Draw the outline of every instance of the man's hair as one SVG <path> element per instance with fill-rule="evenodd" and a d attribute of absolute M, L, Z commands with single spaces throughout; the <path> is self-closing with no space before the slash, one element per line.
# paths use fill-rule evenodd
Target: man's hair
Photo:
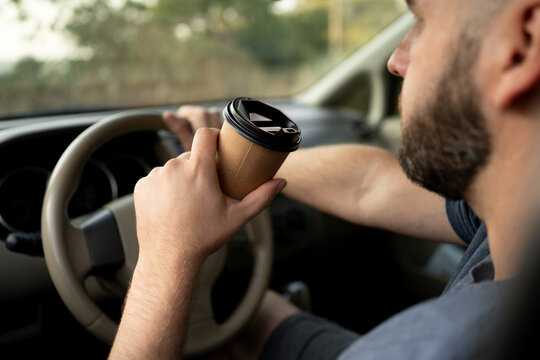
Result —
<path fill-rule="evenodd" d="M 462 10 L 466 12 L 464 17 L 466 26 L 479 31 L 478 35 L 482 34 L 492 26 L 494 21 L 497 16 L 512 0 L 473 0 L 470 7 L 467 7 Z"/>

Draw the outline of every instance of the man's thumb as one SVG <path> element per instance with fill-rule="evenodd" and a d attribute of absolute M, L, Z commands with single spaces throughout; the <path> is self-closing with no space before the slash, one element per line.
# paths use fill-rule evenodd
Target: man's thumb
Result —
<path fill-rule="evenodd" d="M 243 216 L 247 216 L 246 222 L 257 215 L 272 202 L 276 195 L 280 193 L 284 189 L 287 184 L 286 180 L 282 179 L 273 179 L 263 184 L 253 191 L 244 197 L 241 201 L 236 204 Z"/>

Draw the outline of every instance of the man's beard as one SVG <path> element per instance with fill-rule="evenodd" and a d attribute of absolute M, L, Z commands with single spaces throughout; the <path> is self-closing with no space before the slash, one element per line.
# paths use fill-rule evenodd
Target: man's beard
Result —
<path fill-rule="evenodd" d="M 411 115 L 407 126 L 403 131 L 402 147 L 399 152 L 399 162 L 409 179 L 427 189 L 450 199 L 462 199 L 479 171 L 487 161 L 491 151 L 490 137 L 485 127 L 485 121 L 480 105 L 480 96 L 475 85 L 472 72 L 477 56 L 466 47 L 462 53 L 467 55 L 456 55 L 438 83 L 433 97 L 418 111 Z"/>

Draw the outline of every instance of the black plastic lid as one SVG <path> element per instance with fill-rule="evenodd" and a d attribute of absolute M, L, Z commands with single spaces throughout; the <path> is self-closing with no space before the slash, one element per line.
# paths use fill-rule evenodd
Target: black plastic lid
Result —
<path fill-rule="evenodd" d="M 280 110 L 266 103 L 247 97 L 241 97 L 233 100 L 226 106 L 223 112 L 226 120 L 240 135 L 257 144 L 270 149 L 282 152 L 292 152 L 299 148 L 301 140 L 301 133 L 296 123 L 292 120 Z"/>

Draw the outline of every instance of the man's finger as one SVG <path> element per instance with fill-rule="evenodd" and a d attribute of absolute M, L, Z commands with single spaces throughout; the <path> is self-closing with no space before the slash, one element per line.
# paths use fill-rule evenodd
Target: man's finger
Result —
<path fill-rule="evenodd" d="M 194 135 L 193 134 L 193 130 L 189 122 L 185 119 L 178 117 L 172 112 L 165 112 L 162 116 L 164 122 L 169 129 L 178 139 L 184 150 L 184 151 L 188 151 L 191 149 Z"/>
<path fill-rule="evenodd" d="M 180 118 L 188 119 L 194 131 L 196 131 L 200 128 L 207 127 L 211 127 L 209 119 L 210 117 L 208 111 L 204 107 L 188 105 L 184 105 L 178 109 L 177 114 Z"/>
<path fill-rule="evenodd" d="M 185 160 L 189 160 L 191 156 L 191 151 L 186 151 L 184 152 L 177 157 L 177 159 Z"/>
<path fill-rule="evenodd" d="M 214 127 L 219 129 L 222 127 L 222 123 L 221 112 L 217 107 L 211 107 L 208 111 L 210 119 L 209 122 L 211 127 Z"/>
<path fill-rule="evenodd" d="M 257 215 L 272 202 L 276 195 L 280 193 L 283 190 L 287 183 L 285 179 L 273 179 L 263 184 L 247 195 L 239 202 L 234 205 L 242 216 L 242 221 L 247 222 Z"/>
<path fill-rule="evenodd" d="M 215 158 L 217 150 L 217 143 L 219 134 L 219 130 L 210 128 L 202 128 L 197 130 L 194 137 L 192 145 L 191 155 L 190 160 L 199 160 L 205 162 L 209 162 L 215 169 Z"/>

